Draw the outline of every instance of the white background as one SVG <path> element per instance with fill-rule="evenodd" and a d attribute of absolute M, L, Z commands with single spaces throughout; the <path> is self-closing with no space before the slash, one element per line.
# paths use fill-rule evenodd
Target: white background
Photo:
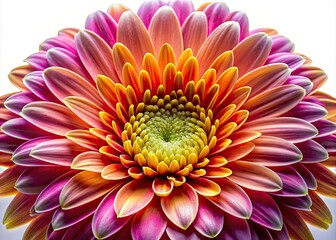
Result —
<path fill-rule="evenodd" d="M 27 56 L 37 51 L 39 43 L 48 38 L 56 35 L 58 30 L 69 27 L 83 28 L 86 16 L 97 10 L 107 10 L 108 6 L 116 2 L 122 2 L 136 12 L 142 1 L 84 0 L 59 0 L 55 1 L 37 0 L 0 0 L 0 95 L 17 90 L 8 82 L 7 75 L 11 69 L 21 64 Z M 329 80 L 322 89 L 332 95 L 336 96 L 336 9 L 336 0 L 326 0 L 317 1 L 309 0 L 284 0 L 280 1 L 258 0 L 225 0 L 231 10 L 240 10 L 246 12 L 250 20 L 250 28 L 269 27 L 277 29 L 279 33 L 288 37 L 296 44 L 296 51 L 303 53 L 313 59 L 313 64 L 325 70 L 329 76 Z M 327 240 L 336 239 L 336 226 L 335 221 L 328 231 L 311 228 L 316 239 Z M 24 227 L 8 231 L 0 224 L 0 239 L 9 240 L 16 240 L 21 238 Z M 0 218 L 2 218 L 5 209 L 11 199 L 0 199 Z M 336 217 L 336 201 L 327 199 L 328 204 Z M 194 0 L 195 8 L 203 2 Z"/>

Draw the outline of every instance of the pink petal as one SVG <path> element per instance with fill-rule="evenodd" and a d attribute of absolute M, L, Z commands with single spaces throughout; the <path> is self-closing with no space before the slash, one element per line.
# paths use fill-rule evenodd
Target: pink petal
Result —
<path fill-rule="evenodd" d="M 327 110 L 321 106 L 317 104 L 309 102 L 301 102 L 291 110 L 285 114 L 287 116 L 299 118 L 310 122 L 315 122 L 313 121 L 319 120 L 327 116 Z"/>
<path fill-rule="evenodd" d="M 32 93 L 30 92 L 21 92 L 19 93 L 11 95 L 13 96 L 8 97 L 4 104 L 6 107 L 8 109 L 14 113 L 15 113 L 19 115 L 22 110 L 27 104 L 37 101 L 41 101 L 41 99 Z"/>
<path fill-rule="evenodd" d="M 71 240 L 79 238 L 77 237 L 79 236 L 82 238 L 78 240 L 95 240 L 95 238 L 92 231 L 91 225 L 92 225 L 91 221 L 92 217 L 88 217 L 88 218 L 72 226 L 70 226 L 64 235 L 62 239 L 63 240 Z"/>
<path fill-rule="evenodd" d="M 311 163 L 320 162 L 325 160 L 328 159 L 328 151 L 320 144 L 315 141 L 310 139 L 304 142 L 296 144 L 297 147 L 299 148 L 303 155 L 302 163 Z"/>
<path fill-rule="evenodd" d="M 272 40 L 272 48 L 270 53 L 271 55 L 273 54 L 286 52 L 284 53 L 290 53 L 294 51 L 294 44 L 287 38 L 283 36 L 279 35 L 273 35 L 275 36 L 271 36 Z"/>
<path fill-rule="evenodd" d="M 192 1 L 188 0 L 170 0 L 168 3 L 169 6 L 173 8 L 179 20 L 181 26 L 182 26 L 187 17 L 195 11 L 194 5 L 193 5 Z"/>
<path fill-rule="evenodd" d="M 118 26 L 117 41 L 124 44 L 130 51 L 133 55 L 138 65 L 141 66 L 143 58 L 146 53 L 150 53 L 154 54 L 154 49 L 153 44 L 147 31 L 140 18 L 135 14 L 130 11 L 123 13 L 120 19 Z"/>
<path fill-rule="evenodd" d="M 33 125 L 24 119 L 22 118 L 16 118 L 14 119 L 8 120 L 8 121 L 1 125 L 1 131 L 5 133 L 10 136 L 21 139 L 26 140 L 28 140 L 42 135 L 47 135 L 48 133 L 44 131 Z"/>
<path fill-rule="evenodd" d="M 225 214 L 224 222 L 224 227 L 222 231 L 218 236 L 218 239 L 226 239 L 230 240 L 239 239 L 251 239 L 251 235 L 249 227 L 247 220 L 238 218 L 229 214 Z"/>
<path fill-rule="evenodd" d="M 78 33 L 75 38 L 76 47 L 80 58 L 88 71 L 95 81 L 99 75 L 104 75 L 113 79 L 119 79 L 115 71 L 114 66 L 112 55 L 112 51 L 109 45 L 101 38 L 96 34 L 88 30 L 85 30 Z"/>
<path fill-rule="evenodd" d="M 332 134 L 336 132 L 336 124 L 330 121 L 326 120 L 319 120 L 312 123 L 318 130 L 318 135 L 315 137 L 321 137 L 326 136 Z"/>
<path fill-rule="evenodd" d="M 325 82 L 326 82 L 328 77 L 325 72 L 321 69 L 313 66 L 307 65 L 303 65 L 297 69 L 294 72 L 293 70 L 293 75 L 297 75 L 306 77 L 310 79 L 313 84 L 313 88 L 310 93 L 310 95 L 314 93 L 321 87 L 322 87 Z"/>
<path fill-rule="evenodd" d="M 314 140 L 321 145 L 329 152 L 336 152 L 336 136 L 334 135 L 329 135 L 327 136 L 316 138 Z"/>
<path fill-rule="evenodd" d="M 118 192 L 115 199 L 114 206 L 115 211 L 118 217 L 124 217 L 132 215 L 147 206 L 152 199 L 154 195 L 154 193 L 151 186 L 151 182 L 147 181 L 139 180 L 133 180 L 121 188 Z"/>
<path fill-rule="evenodd" d="M 280 190 L 282 187 L 282 183 L 280 177 L 273 171 L 265 167 L 255 163 L 243 161 L 235 161 L 230 163 L 230 166 L 226 166 L 232 170 L 232 174 L 227 178 L 235 183 L 247 188 L 258 191 L 273 192 Z"/>
<path fill-rule="evenodd" d="M 266 118 L 252 121 L 244 124 L 244 130 L 253 130 L 262 133 L 262 135 L 270 136 L 274 137 L 281 138 L 292 143 L 297 143 L 305 141 L 314 137 L 317 133 L 317 129 L 310 123 L 303 120 L 297 118 L 283 117 L 279 117 L 277 118 Z"/>
<path fill-rule="evenodd" d="M 44 79 L 42 75 L 44 73 L 41 71 L 35 71 L 33 72 L 28 74 L 24 77 L 23 81 L 27 88 L 38 97 L 44 100 L 52 102 L 60 103 L 59 99 L 53 94 L 47 86 Z"/>
<path fill-rule="evenodd" d="M 37 198 L 33 207 L 34 207 L 35 212 L 40 213 L 49 211 L 58 207 L 60 203 L 59 202 L 59 196 L 62 190 L 65 185 L 77 172 L 78 171 L 69 171 L 56 179 L 40 192 Z"/>
<path fill-rule="evenodd" d="M 70 70 L 71 71 L 79 75 L 94 85 L 94 81 L 89 74 L 82 63 L 77 53 L 76 54 L 68 50 L 61 48 L 51 48 L 47 53 L 47 58 L 50 65 L 51 66 L 55 67 L 59 67 Z"/>
<path fill-rule="evenodd" d="M 269 55 L 271 48 L 271 40 L 266 34 L 262 33 L 258 33 L 250 36 L 245 39 L 241 42 L 233 49 L 234 57 L 234 66 L 238 67 L 239 71 L 239 77 L 244 75 L 252 70 L 261 66 L 265 63 L 267 58 Z"/>
<path fill-rule="evenodd" d="M 95 237 L 99 239 L 104 239 L 109 237 L 119 231 L 129 220 L 130 216 L 126 217 L 118 218 L 113 206 L 114 206 L 116 195 L 118 193 L 119 187 L 113 189 L 110 193 L 106 195 L 99 205 L 93 217 L 92 224 L 92 230 Z"/>
<path fill-rule="evenodd" d="M 54 180 L 63 174 L 67 171 L 67 169 L 63 167 L 52 167 L 44 168 L 34 167 L 30 167 L 25 170 L 20 176 L 16 182 L 15 188 L 22 193 L 29 194 L 37 194 L 39 193 Z"/>
<path fill-rule="evenodd" d="M 197 195 L 195 191 L 191 186 L 186 183 L 184 183 L 181 187 L 175 188 L 169 196 L 161 198 L 161 206 L 163 211 L 170 221 L 180 228 L 185 230 L 190 226 L 196 217 L 198 209 L 198 199 Z"/>
<path fill-rule="evenodd" d="M 30 154 L 33 157 L 49 163 L 64 166 L 70 166 L 74 158 L 80 153 L 88 149 L 82 147 L 71 141 L 67 139 L 54 139 L 52 140 L 44 141 L 35 146 L 31 151 Z"/>
<path fill-rule="evenodd" d="M 42 51 L 35 53 L 29 56 L 25 61 L 26 62 L 36 70 L 43 70 L 49 67 L 48 61 L 47 60 L 46 53 L 45 51 Z"/>
<path fill-rule="evenodd" d="M 148 30 L 151 38 L 153 42 L 155 51 L 157 57 L 163 44 L 168 43 L 173 48 L 177 58 L 181 55 L 183 48 L 183 44 L 181 28 L 176 15 L 172 8 L 166 6 L 160 8 L 154 15 L 149 26 Z"/>
<path fill-rule="evenodd" d="M 75 129 L 88 129 L 90 125 L 88 125 L 80 119 L 73 113 L 67 108 L 61 105 L 55 103 L 47 102 L 34 102 L 25 106 L 22 111 L 21 114 L 25 119 L 42 129 L 51 133 L 58 135 L 65 135 L 69 131 Z"/>
<path fill-rule="evenodd" d="M 60 205 L 64 210 L 71 209 L 84 204 L 92 201 L 102 196 L 114 188 L 116 183 L 101 178 L 100 173 L 91 172 L 87 171 L 82 171 L 71 178 L 63 188 L 59 197 Z"/>
<path fill-rule="evenodd" d="M 238 11 L 234 11 L 233 13 L 232 11 L 226 20 L 227 21 L 234 21 L 238 23 L 239 23 L 240 29 L 240 40 L 242 40 L 248 36 L 249 34 L 249 21 L 247 15 L 243 12 Z"/>
<path fill-rule="evenodd" d="M 273 240 L 290 240 L 289 235 L 287 229 L 285 225 L 284 224 L 281 230 L 282 231 L 269 230 L 269 231 L 272 236 Z"/>
<path fill-rule="evenodd" d="M 5 134 L 1 132 L 0 133 L 0 141 L 1 143 L 0 148 L 0 152 L 11 154 L 23 143 L 24 143 L 24 140 L 18 139 Z"/>
<path fill-rule="evenodd" d="M 301 176 L 293 167 L 289 166 L 284 166 L 282 167 L 272 168 L 281 179 L 282 183 L 282 188 L 279 192 L 271 193 L 278 196 L 303 196 L 307 194 L 308 192 L 308 188 L 304 180 Z"/>
<path fill-rule="evenodd" d="M 182 27 L 183 41 L 184 45 L 184 49 L 191 48 L 194 54 L 197 54 L 204 41 L 206 40 L 207 34 L 207 22 L 206 15 L 202 12 L 198 11 L 200 12 L 195 12 L 193 13 L 187 18 Z"/>
<path fill-rule="evenodd" d="M 172 224 L 168 224 L 166 231 L 168 238 L 172 240 L 182 240 L 180 239 L 189 240 L 200 240 L 204 238 L 203 236 L 203 238 L 197 234 L 197 232 L 194 228 L 190 227 L 188 229 L 184 230 Z"/>
<path fill-rule="evenodd" d="M 297 85 L 305 89 L 307 95 L 308 94 L 311 92 L 311 91 L 313 87 L 313 84 L 310 79 L 307 78 L 302 76 L 295 76 L 291 75 L 286 81 L 284 84 L 285 85 L 292 84 Z"/>
<path fill-rule="evenodd" d="M 298 163 L 293 166 L 298 173 L 299 173 L 306 183 L 309 189 L 314 190 L 316 190 L 317 186 L 317 182 L 313 173 L 308 170 L 308 169 L 304 164 Z"/>
<path fill-rule="evenodd" d="M 116 41 L 117 24 L 115 20 L 109 15 L 106 13 L 102 11 L 98 11 L 94 13 L 93 13 L 87 17 L 85 25 L 85 28 L 97 34 L 111 47 L 113 46 Z"/>
<path fill-rule="evenodd" d="M 197 58 L 199 62 L 200 70 L 200 76 L 210 67 L 212 63 L 219 55 L 228 50 L 233 49 L 237 44 L 239 40 L 239 27 L 237 23 L 231 22 L 221 24 L 215 31 L 213 31 L 205 41 L 197 54 Z"/>
<path fill-rule="evenodd" d="M 252 203 L 253 209 L 253 211 L 250 219 L 255 222 L 267 228 L 279 231 L 280 230 L 282 229 L 283 223 L 282 215 L 280 209 L 279 209 L 277 204 L 272 198 L 269 194 L 261 192 L 252 191 L 250 190 L 246 190 L 246 191 L 250 198 Z"/>
<path fill-rule="evenodd" d="M 197 231 L 206 237 L 213 238 L 217 236 L 221 231 L 223 227 L 224 223 L 224 213 L 219 209 L 210 203 L 209 201 L 202 197 L 199 197 L 199 207 L 197 215 L 193 225 Z"/>
<path fill-rule="evenodd" d="M 208 25 L 208 34 L 210 34 L 220 25 L 227 19 L 230 13 L 228 6 L 223 2 L 214 2 L 210 4 L 204 9 L 204 13 L 207 15 Z"/>
<path fill-rule="evenodd" d="M 128 10 L 130 9 L 122 4 L 114 3 L 116 4 L 113 4 L 109 7 L 107 12 L 112 16 L 114 20 L 118 23 L 122 14 L 126 11 L 130 11 Z"/>
<path fill-rule="evenodd" d="M 69 96 L 77 96 L 85 98 L 90 101 L 98 105 L 99 106 L 103 106 L 102 100 L 99 97 L 98 91 L 86 80 L 77 74 L 73 72 L 63 68 L 55 67 L 51 67 L 43 72 L 43 76 L 48 87 L 58 98 L 61 102 L 65 98 Z"/>
<path fill-rule="evenodd" d="M 158 9 L 167 4 L 164 1 L 160 0 L 152 0 L 150 1 L 144 1 L 139 8 L 137 14 L 141 19 L 146 28 L 148 28 L 150 24 L 151 20 Z"/>
<path fill-rule="evenodd" d="M 76 47 L 74 42 L 71 38 L 63 36 L 59 36 L 51 38 L 50 38 L 46 40 L 41 44 L 40 45 L 40 49 L 44 51 L 47 51 L 52 48 L 57 47 L 61 48 L 66 49 L 74 53 L 76 53 Z"/>
<path fill-rule="evenodd" d="M 279 63 L 284 63 L 293 71 L 299 67 L 305 62 L 304 58 L 299 55 L 295 54 L 285 53 L 278 53 L 269 56 L 266 62 L 266 64 Z"/>
<path fill-rule="evenodd" d="M 230 181 L 222 179 L 220 184 L 221 188 L 221 193 L 216 196 L 212 197 L 207 197 L 210 201 L 222 210 L 234 216 L 239 218 L 246 219 L 250 217 L 252 213 L 252 205 L 250 200 L 247 194 L 238 186 L 234 183 Z"/>
<path fill-rule="evenodd" d="M 132 225 L 131 233 L 132 231 L 132 238 L 135 240 L 148 239 L 155 240 L 159 240 L 165 231 L 167 225 L 167 221 L 166 217 L 162 211 L 159 200 L 158 198 L 154 198 L 150 204 L 142 210 L 136 214 L 133 218 Z"/>

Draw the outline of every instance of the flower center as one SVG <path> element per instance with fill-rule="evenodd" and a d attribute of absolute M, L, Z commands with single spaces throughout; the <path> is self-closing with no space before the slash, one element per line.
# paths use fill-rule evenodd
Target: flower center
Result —
<path fill-rule="evenodd" d="M 212 114 L 211 110 L 206 111 L 204 108 L 187 100 L 187 98 L 178 92 L 173 91 L 170 95 L 166 95 L 159 97 L 155 95 L 149 99 L 144 96 L 144 102 L 139 104 L 136 108 L 132 108 L 129 122 L 125 123 L 123 134 L 126 135 L 128 140 L 123 142 L 126 150 L 143 169 L 145 174 L 150 176 L 161 175 L 186 175 L 193 170 L 197 169 L 200 164 L 209 160 L 206 158 L 210 151 L 216 145 L 216 139 L 215 135 L 216 129 L 215 125 L 212 125 Z"/>

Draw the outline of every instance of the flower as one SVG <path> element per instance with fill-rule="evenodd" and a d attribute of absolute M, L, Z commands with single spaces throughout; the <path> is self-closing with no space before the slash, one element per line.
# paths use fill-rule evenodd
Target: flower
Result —
<path fill-rule="evenodd" d="M 0 175 L 0 196 L 15 195 L 2 220 L 8 229 L 30 222 L 23 239 L 131 239 L 202 239 L 215 237 L 219 239 L 289 239 L 313 239 L 306 223 L 325 228 L 331 223 L 332 215 L 318 194 L 335 197 L 335 175 L 328 167 L 336 167 L 336 99 L 318 90 L 328 78 L 322 70 L 311 65 L 310 58 L 294 52 L 294 44 L 271 29 L 249 30 L 247 16 L 241 12 L 231 12 L 224 3 L 206 3 L 195 12 L 192 2 L 175 0 L 167 3 L 160 1 L 148 1 L 141 6 L 137 16 L 122 5 L 114 5 L 105 13 L 99 11 L 89 16 L 84 30 L 72 29 L 61 30 L 58 36 L 41 43 L 41 51 L 27 58 L 27 64 L 14 69 L 9 76 L 13 84 L 19 88 L 20 92 L 2 96 L 0 102 L 1 145 L 0 164 L 9 168 Z"/>

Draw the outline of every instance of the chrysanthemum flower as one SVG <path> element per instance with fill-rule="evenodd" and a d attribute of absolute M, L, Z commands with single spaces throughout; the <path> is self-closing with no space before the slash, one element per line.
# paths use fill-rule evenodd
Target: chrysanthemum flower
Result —
<path fill-rule="evenodd" d="M 0 102 L 0 164 L 9 168 L 0 175 L 0 196 L 15 195 L 6 212 L 3 221 L 7 228 L 13 228 L 30 222 L 22 239 L 151 239 L 290 239 L 313 239 L 306 223 L 327 229 L 333 218 L 319 194 L 335 197 L 335 175 L 328 167 L 336 167 L 336 99 L 318 90 L 328 78 L 322 70 L 312 65 L 308 57 L 294 52 L 294 43 L 272 29 L 249 30 L 248 18 L 243 12 L 231 12 L 224 3 L 206 3 L 196 10 L 190 1 L 173 0 L 167 3 L 160 1 L 145 1 L 136 14 L 121 5 L 113 5 L 107 13 L 99 11 L 87 17 L 85 30 L 71 29 L 61 30 L 58 36 L 47 40 L 40 45 L 40 51 L 28 57 L 25 65 L 15 68 L 9 75 L 10 80 L 21 91 L 2 96 Z"/>

